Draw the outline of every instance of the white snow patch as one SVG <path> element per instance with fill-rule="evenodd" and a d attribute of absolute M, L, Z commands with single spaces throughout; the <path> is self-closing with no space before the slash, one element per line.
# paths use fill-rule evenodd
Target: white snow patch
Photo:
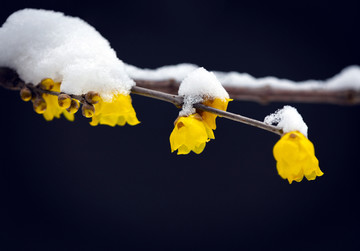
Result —
<path fill-rule="evenodd" d="M 201 102 L 205 99 L 212 99 L 216 98 L 223 99 L 229 98 L 228 94 L 216 77 L 213 73 L 208 71 L 202 67 L 200 67 L 194 71 L 189 74 L 181 83 L 178 92 L 178 94 L 184 98 L 184 103 L 182 111 L 180 111 L 180 116 L 187 116 L 195 112 L 193 106 L 193 104 Z"/>
<path fill-rule="evenodd" d="M 104 38 L 91 26 L 79 18 L 66 16 L 63 13 L 45 10 L 26 9 L 15 12 L 11 15 L 0 29 L 0 65 L 10 67 L 17 71 L 20 77 L 28 83 L 38 84 L 44 78 L 50 78 L 62 82 L 61 91 L 73 94 L 83 94 L 89 91 L 97 91 L 105 99 L 110 98 L 115 93 L 128 94 L 135 83 L 126 73 L 123 62 L 117 58 L 115 51 L 111 48 L 108 41 Z"/>
<path fill-rule="evenodd" d="M 284 133 L 287 133 L 293 131 L 298 131 L 307 137 L 308 128 L 302 117 L 298 112 L 296 108 L 289 106 L 284 106 L 283 108 L 276 111 L 276 112 L 269 115 L 265 117 L 264 122 L 267 124 L 272 125 L 276 125 L 282 129 Z"/>
<path fill-rule="evenodd" d="M 156 69 L 142 69 L 131 65 L 125 64 L 125 68 L 127 72 L 133 79 L 144 80 L 151 80 L 155 81 L 160 80 L 164 80 L 173 79 L 179 82 L 180 82 L 190 73 L 198 68 L 198 66 L 193 64 L 185 63 L 182 64 L 167 66 L 160 67 Z"/>
<path fill-rule="evenodd" d="M 338 74 L 333 77 L 326 80 L 308 80 L 297 82 L 286 79 L 280 79 L 272 76 L 260 78 L 256 78 L 246 73 L 232 72 L 226 72 L 214 71 L 216 78 L 221 82 L 224 87 L 237 87 L 256 88 L 260 88 L 268 86 L 277 89 L 306 90 L 342 90 L 347 89 L 360 90 L 360 67 L 355 65 L 344 68 L 339 74 Z M 152 70 L 150 69 L 141 69 L 130 65 L 126 65 L 126 69 L 129 75 L 134 79 L 139 79 L 159 80 L 174 79 L 179 82 L 182 81 L 185 76 L 198 67 L 192 64 L 178 64 L 180 65 L 166 66 Z"/>

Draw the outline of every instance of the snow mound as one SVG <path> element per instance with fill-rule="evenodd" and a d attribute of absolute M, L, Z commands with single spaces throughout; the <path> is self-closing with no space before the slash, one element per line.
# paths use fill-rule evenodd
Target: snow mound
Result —
<path fill-rule="evenodd" d="M 190 73 L 198 68 L 198 66 L 193 64 L 185 63 L 181 63 L 183 64 L 165 66 L 154 69 L 144 69 L 138 68 L 132 65 L 125 64 L 125 68 L 128 74 L 134 79 L 159 81 L 164 80 L 173 79 L 180 82 Z"/>
<path fill-rule="evenodd" d="M 194 71 L 189 74 L 181 83 L 178 92 L 178 94 L 184 98 L 184 103 L 182 111 L 180 112 L 180 116 L 187 116 L 195 112 L 193 104 L 201 102 L 205 99 L 213 99 L 217 98 L 222 99 L 226 99 L 230 97 L 216 77 L 213 73 L 208 71 L 202 67 L 200 67 Z"/>
<path fill-rule="evenodd" d="M 115 51 L 111 48 L 108 41 L 104 38 L 91 26 L 79 18 L 66 16 L 63 13 L 45 10 L 25 9 L 13 13 L 6 21 L 0 29 L 0 65 L 13 68 L 25 82 L 37 84 L 44 78 L 50 78 L 62 82 L 61 91 L 72 94 L 83 94 L 89 91 L 99 92 L 104 99 L 111 98 L 114 93 L 128 94 L 135 83 L 126 73 L 123 62 L 117 58 Z"/>
<path fill-rule="evenodd" d="M 283 108 L 276 111 L 276 112 L 265 117 L 264 122 L 267 124 L 271 125 L 275 124 L 276 125 L 282 129 L 284 133 L 287 133 L 293 131 L 298 131 L 307 137 L 308 128 L 302 117 L 298 112 L 296 108 L 289 106 L 284 106 Z"/>

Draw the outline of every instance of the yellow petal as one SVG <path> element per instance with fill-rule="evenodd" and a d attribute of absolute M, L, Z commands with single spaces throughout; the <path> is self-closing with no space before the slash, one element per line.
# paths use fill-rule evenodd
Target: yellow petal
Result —
<path fill-rule="evenodd" d="M 95 109 L 95 113 L 90 124 L 94 126 L 101 124 L 112 126 L 118 125 L 122 126 L 127 123 L 130 125 L 135 125 L 140 123 L 137 118 L 134 108 L 132 106 L 131 99 L 130 95 L 115 94 L 111 101 L 105 101 L 101 99 L 97 104 L 94 104 Z"/>
<path fill-rule="evenodd" d="M 228 104 L 233 99 L 222 99 L 216 98 L 214 99 L 207 99 L 202 103 L 205 105 L 221 110 L 226 111 Z M 202 117 L 209 127 L 210 129 L 215 130 L 216 128 L 216 119 L 217 115 L 209 112 L 204 111 L 200 113 Z"/>
<path fill-rule="evenodd" d="M 173 153 L 176 149 L 178 154 L 187 154 L 191 151 L 200 154 L 204 149 L 206 144 L 213 136 L 212 130 L 211 130 L 198 114 L 193 114 L 187 117 L 180 117 L 176 120 L 174 128 L 170 136 L 170 140 L 171 150 Z"/>

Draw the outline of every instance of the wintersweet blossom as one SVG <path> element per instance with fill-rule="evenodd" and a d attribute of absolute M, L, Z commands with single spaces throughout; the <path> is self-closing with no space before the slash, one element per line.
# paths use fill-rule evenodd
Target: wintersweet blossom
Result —
<path fill-rule="evenodd" d="M 210 139 L 214 139 L 214 134 L 213 132 L 216 128 L 216 119 L 217 115 L 212 113 L 194 108 L 194 104 L 200 103 L 224 111 L 227 109 L 228 103 L 231 99 L 226 91 L 213 73 L 201 67 L 192 72 L 181 82 L 178 93 L 183 99 L 183 105 L 178 118 L 175 122 L 175 127 L 170 137 L 170 141 L 172 152 L 178 149 L 178 154 L 187 154 L 192 151 L 198 154 L 204 150 L 206 144 Z"/>
<path fill-rule="evenodd" d="M 127 123 L 130 125 L 135 125 L 140 123 L 136 116 L 136 113 L 133 107 L 130 95 L 115 94 L 111 100 L 105 102 L 102 98 L 97 104 L 94 104 L 95 109 L 95 113 L 90 124 L 94 126 L 101 124 L 112 126 L 118 125 L 123 126 Z"/>
<path fill-rule="evenodd" d="M 299 182 L 303 179 L 304 175 L 308 180 L 314 180 L 318 176 L 322 176 L 323 174 L 319 167 L 319 162 L 315 155 L 314 147 L 310 140 L 298 131 L 293 131 L 285 134 L 281 138 L 275 145 L 273 149 L 273 153 L 275 158 L 277 162 L 277 169 L 279 174 L 283 179 L 287 179 L 290 184 L 294 181 Z"/>
<path fill-rule="evenodd" d="M 207 142 L 211 139 L 215 138 L 212 130 L 197 112 L 188 116 L 182 116 L 178 117 L 174 124 L 175 126 L 170 136 L 171 151 L 173 152 L 177 150 L 177 154 L 188 154 L 191 150 L 197 154 L 201 153 L 204 149 Z"/>
<path fill-rule="evenodd" d="M 217 115 L 209 112 L 199 110 L 195 113 L 188 116 L 179 116 L 175 122 L 175 126 L 170 136 L 170 143 L 172 152 L 178 150 L 177 154 L 187 154 L 192 151 L 198 154 L 202 152 L 205 147 L 207 142 L 211 139 L 215 139 L 213 131 L 216 129 L 216 119 Z M 218 109 L 223 110 L 227 110 L 228 102 L 233 99 L 222 99 L 216 98 L 214 99 L 206 99 L 202 104 Z"/>

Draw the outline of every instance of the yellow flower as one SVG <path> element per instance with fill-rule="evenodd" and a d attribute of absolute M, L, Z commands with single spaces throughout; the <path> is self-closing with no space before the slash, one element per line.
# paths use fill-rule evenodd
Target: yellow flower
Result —
<path fill-rule="evenodd" d="M 180 117 L 174 122 L 175 126 L 170 136 L 171 151 L 173 152 L 177 150 L 177 154 L 187 154 L 192 151 L 198 154 L 204 150 L 206 143 L 211 139 L 215 139 L 212 129 L 208 127 L 208 126 L 199 114 L 196 113 L 186 117 Z"/>
<path fill-rule="evenodd" d="M 211 139 L 215 139 L 213 131 L 216 129 L 216 119 L 217 115 L 209 112 L 199 110 L 199 111 L 186 117 L 179 117 L 175 122 L 175 126 L 170 136 L 170 140 L 171 150 L 173 152 L 177 150 L 177 154 L 187 154 L 192 151 L 198 154 L 204 150 L 206 143 Z M 224 99 L 215 98 L 213 99 L 205 99 L 203 104 L 214 108 L 226 111 L 228 104 L 228 102 L 233 100 L 228 98 Z"/>
<path fill-rule="evenodd" d="M 234 99 L 227 99 L 229 98 L 222 99 L 216 98 L 214 99 L 204 99 L 206 100 L 202 103 L 205 105 L 221 110 L 226 111 L 227 109 L 228 103 Z M 211 129 L 215 130 L 216 128 L 216 118 L 218 115 L 208 112 L 204 111 L 200 111 L 199 113 L 203 119 L 208 125 Z"/>
<path fill-rule="evenodd" d="M 135 111 L 132 105 L 130 95 L 115 94 L 110 102 L 106 102 L 101 99 L 98 103 L 94 105 L 95 109 L 95 113 L 90 123 L 93 127 L 99 124 L 103 124 L 111 126 L 119 125 L 122 126 L 127 123 L 130 125 L 135 125 L 140 123 L 137 118 Z"/>
<path fill-rule="evenodd" d="M 319 163 L 315 155 L 314 146 L 304 135 L 297 131 L 293 131 L 283 135 L 281 139 L 275 144 L 273 151 L 274 156 L 277 161 L 277 169 L 280 176 L 284 179 L 288 179 L 290 185 L 294 180 L 300 182 L 304 176 L 309 180 L 314 180 L 318 176 L 322 176 L 323 174 L 319 167 Z"/>
<path fill-rule="evenodd" d="M 58 103 L 58 96 L 43 93 L 42 96 L 44 99 L 46 103 L 47 107 L 44 113 L 43 112 L 43 117 L 48 121 L 52 121 L 54 117 L 59 118 L 60 118 L 61 114 L 63 114 L 65 118 L 69 120 L 70 121 L 74 121 L 74 114 L 69 113 L 66 109 L 60 107 Z M 50 91 L 59 92 L 60 92 L 60 87 L 61 83 L 59 82 L 54 82 L 50 79 L 46 79 L 46 81 L 52 82 L 51 88 L 49 88 Z"/>

